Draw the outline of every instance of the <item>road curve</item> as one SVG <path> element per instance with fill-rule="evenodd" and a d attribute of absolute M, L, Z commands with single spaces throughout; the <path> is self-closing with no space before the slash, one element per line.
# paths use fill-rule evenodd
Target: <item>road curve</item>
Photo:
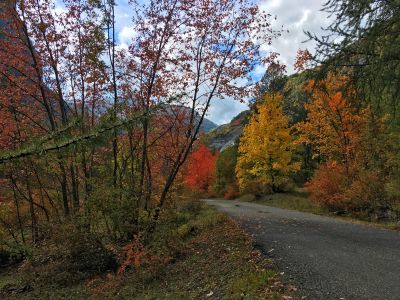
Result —
<path fill-rule="evenodd" d="M 209 204 L 237 219 L 243 228 L 254 237 L 256 244 L 265 253 L 273 258 L 278 268 L 284 273 L 287 280 L 294 281 L 300 289 L 300 294 L 308 297 L 304 299 L 391 299 L 400 300 L 400 232 L 392 231 L 348 222 L 343 220 L 251 203 L 228 200 L 204 200 Z"/>

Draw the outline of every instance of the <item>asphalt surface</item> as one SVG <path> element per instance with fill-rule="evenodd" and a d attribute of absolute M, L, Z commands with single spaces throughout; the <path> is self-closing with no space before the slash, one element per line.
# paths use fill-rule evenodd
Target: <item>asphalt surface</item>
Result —
<path fill-rule="evenodd" d="M 299 296 L 304 295 L 308 299 L 400 299 L 400 232 L 382 229 L 364 225 L 351 223 L 343 220 L 251 203 L 228 200 L 204 200 L 209 204 L 235 218 L 247 232 L 253 235 L 257 247 L 273 259 L 279 270 L 284 273 L 284 278 L 294 282 L 299 289 Z"/>

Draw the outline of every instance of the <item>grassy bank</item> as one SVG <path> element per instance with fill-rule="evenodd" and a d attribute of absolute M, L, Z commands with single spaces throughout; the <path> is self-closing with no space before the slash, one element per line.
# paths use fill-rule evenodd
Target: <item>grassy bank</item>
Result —
<path fill-rule="evenodd" d="M 98 276 L 75 278 L 76 274 L 70 274 L 61 282 L 50 278 L 41 281 L 36 279 L 39 271 L 41 279 L 47 271 L 55 278 L 66 270 L 59 270 L 57 274 L 49 270 L 54 267 L 54 263 L 45 262 L 44 266 L 26 267 L 29 261 L 0 273 L 0 298 L 21 299 L 104 299 L 108 298 L 119 299 L 280 299 L 285 290 L 275 272 L 271 270 L 271 264 L 261 253 L 253 249 L 251 240 L 234 222 L 223 215 L 199 203 L 191 203 L 165 214 L 153 234 L 140 246 L 141 254 L 136 256 L 129 252 L 129 244 L 123 248 L 127 251 L 128 255 L 119 260 L 119 271 L 105 273 Z M 132 263 L 128 263 L 130 258 Z"/>
<path fill-rule="evenodd" d="M 377 220 L 365 218 L 360 218 L 359 216 L 350 214 L 338 214 L 334 212 L 331 212 L 327 209 L 317 205 L 309 198 L 307 193 L 300 189 L 294 192 L 282 193 L 277 193 L 260 197 L 256 197 L 253 195 L 247 194 L 242 196 L 237 200 L 248 202 L 252 202 L 269 206 L 300 211 L 320 215 L 335 217 L 358 223 L 390 229 L 396 230 L 400 230 L 400 223 L 395 221 L 387 220 Z"/>

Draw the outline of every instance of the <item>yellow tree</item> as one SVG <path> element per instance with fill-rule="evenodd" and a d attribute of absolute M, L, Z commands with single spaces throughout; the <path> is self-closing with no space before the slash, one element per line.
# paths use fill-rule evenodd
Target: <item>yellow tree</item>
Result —
<path fill-rule="evenodd" d="M 253 114 L 248 124 L 245 128 L 239 144 L 239 155 L 236 168 L 236 173 L 241 191 L 249 189 L 264 192 L 268 191 L 277 192 L 288 180 L 288 175 L 293 172 L 299 169 L 299 163 L 293 162 L 293 155 L 296 147 L 288 123 L 288 118 L 283 114 L 282 105 L 283 96 L 279 94 L 266 94 L 263 102 L 257 105 L 257 113 Z"/>

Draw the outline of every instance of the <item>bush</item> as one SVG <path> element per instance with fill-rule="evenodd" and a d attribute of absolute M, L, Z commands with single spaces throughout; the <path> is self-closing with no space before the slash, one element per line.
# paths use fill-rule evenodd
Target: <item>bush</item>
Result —
<path fill-rule="evenodd" d="M 341 164 L 331 162 L 323 165 L 316 171 L 311 181 L 306 184 L 306 188 L 309 193 L 312 200 L 319 205 L 327 208 L 331 211 L 348 212 L 359 217 L 367 217 L 378 214 L 383 210 L 392 210 L 392 205 L 385 193 L 385 177 L 375 171 L 371 170 L 361 169 L 357 166 L 348 170 Z"/>
<path fill-rule="evenodd" d="M 251 194 L 244 194 L 240 196 L 240 201 L 248 202 L 252 202 L 256 200 L 258 198 L 255 195 Z"/>
<path fill-rule="evenodd" d="M 224 195 L 224 199 L 230 200 L 233 199 L 238 198 L 240 195 L 239 191 L 239 187 L 238 187 L 237 183 L 233 183 L 228 186 Z"/>
<path fill-rule="evenodd" d="M 344 192 L 344 197 L 346 201 L 347 210 L 352 211 L 365 211 L 379 207 L 386 206 L 386 198 L 384 192 L 384 183 L 381 178 L 378 174 L 372 171 L 361 171 L 354 179 L 347 188 Z"/>
<path fill-rule="evenodd" d="M 343 192 L 347 183 L 347 176 L 345 175 L 345 171 L 344 166 L 333 163 L 321 165 L 316 171 L 313 177 L 310 181 L 305 184 L 306 189 L 310 194 L 310 198 L 317 204 L 321 206 L 326 207 L 331 211 L 344 210 L 344 197 Z"/>
<path fill-rule="evenodd" d="M 229 147 L 222 151 L 218 156 L 216 163 L 216 169 L 215 171 L 216 175 L 216 179 L 215 183 L 214 190 L 221 195 L 227 192 L 227 189 L 233 184 L 237 184 L 235 170 L 237 158 L 237 145 Z"/>
<path fill-rule="evenodd" d="M 10 249 L 6 249 L 0 248 L 0 268 L 4 268 L 21 262 L 24 258 L 24 256 L 22 253 L 18 252 L 11 251 Z"/>
<path fill-rule="evenodd" d="M 104 246 L 99 237 L 92 233 L 80 230 L 73 225 L 59 226 L 56 230 L 52 232 L 52 236 L 41 245 L 36 252 L 24 267 L 25 274 L 28 274 L 28 281 L 34 280 L 39 284 L 44 284 L 51 282 L 57 286 L 65 286 L 72 285 L 82 280 L 111 271 L 116 271 L 118 264 L 114 254 Z M 34 278 L 29 277 L 34 276 Z"/>

